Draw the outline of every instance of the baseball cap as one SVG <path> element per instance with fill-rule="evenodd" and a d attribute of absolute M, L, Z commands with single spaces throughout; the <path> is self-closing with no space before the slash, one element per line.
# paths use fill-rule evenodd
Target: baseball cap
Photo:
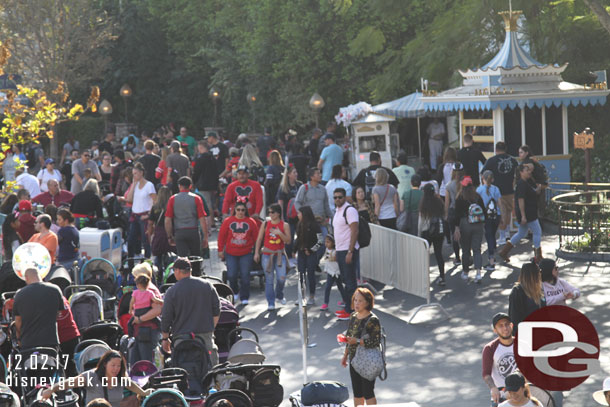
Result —
<path fill-rule="evenodd" d="M 53 158 L 47 158 L 44 163 L 46 165 L 54 163 L 52 164 L 56 163 L 55 162 Z"/>
<path fill-rule="evenodd" d="M 191 265 L 190 261 L 186 258 L 184 257 L 180 257 L 174 262 L 173 267 L 174 269 L 189 270 L 191 270 Z"/>
<path fill-rule="evenodd" d="M 248 167 L 242 164 L 243 165 L 239 165 L 237 169 L 237 172 L 243 171 L 248 172 Z"/>
<path fill-rule="evenodd" d="M 496 328 L 495 327 L 498 322 L 503 319 L 507 319 L 510 322 L 512 322 L 508 314 L 501 312 L 499 312 L 493 316 L 492 323 L 492 327 Z"/>
<path fill-rule="evenodd" d="M 32 211 L 32 205 L 30 201 L 26 200 L 21 200 L 19 203 L 18 207 L 19 211 Z"/>
<path fill-rule="evenodd" d="M 463 166 L 461 162 L 455 162 L 453 163 L 453 167 L 452 169 L 456 171 L 462 171 L 464 167 Z"/>
<path fill-rule="evenodd" d="M 177 147 L 180 148 L 181 146 L 180 142 L 176 140 L 175 140 L 171 142 L 170 146 L 173 148 L 173 147 Z"/>
<path fill-rule="evenodd" d="M 505 378 L 505 388 L 507 391 L 511 391 L 513 392 L 518 390 L 524 386 L 526 382 L 525 383 L 525 379 L 520 373 L 516 372 L 513 372 Z"/>
<path fill-rule="evenodd" d="M 473 183 L 472 178 L 470 176 L 466 176 L 462 178 L 461 184 L 462 186 L 466 186 L 474 184 Z"/>

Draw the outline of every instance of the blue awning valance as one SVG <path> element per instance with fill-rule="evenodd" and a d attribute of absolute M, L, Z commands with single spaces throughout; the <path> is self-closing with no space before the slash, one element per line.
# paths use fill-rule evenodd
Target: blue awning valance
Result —
<path fill-rule="evenodd" d="M 421 99 L 422 93 L 416 92 L 395 100 L 377 105 L 372 107 L 374 112 L 393 116 L 397 118 L 417 118 L 425 115 L 424 105 Z"/>
<path fill-rule="evenodd" d="M 514 100 L 492 100 L 470 101 L 463 100 L 461 101 L 443 101 L 436 98 L 430 98 L 430 100 L 423 100 L 423 104 L 426 111 L 430 112 L 445 111 L 455 111 L 494 110 L 499 107 L 504 110 L 508 108 L 513 109 L 518 107 L 522 108 L 526 107 L 531 108 L 536 107 L 540 108 L 543 106 L 550 107 L 571 106 L 604 105 L 606 102 L 606 95 L 592 95 L 585 97 L 545 98 L 537 98 Z"/>

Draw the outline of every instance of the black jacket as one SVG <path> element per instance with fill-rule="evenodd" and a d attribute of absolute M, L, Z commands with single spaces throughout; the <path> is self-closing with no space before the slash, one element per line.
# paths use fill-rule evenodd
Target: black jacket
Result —
<path fill-rule="evenodd" d="M 320 226 L 315 222 L 309 226 L 309 228 L 303 233 L 298 233 L 295 244 L 298 250 L 308 250 L 311 252 L 315 252 L 321 247 L 323 243 L 322 239 L 322 234 Z M 297 226 L 297 233 L 299 230 L 299 226 Z"/>
<path fill-rule="evenodd" d="M 193 184 L 201 191 L 216 191 L 218 187 L 218 176 L 216 162 L 211 153 L 207 152 L 197 156 L 193 174 Z"/>
<path fill-rule="evenodd" d="M 533 312 L 547 304 L 544 296 L 541 297 L 540 305 L 536 304 L 533 299 L 527 296 L 523 288 L 520 284 L 516 284 L 513 288 L 509 296 L 509 307 L 508 314 L 514 326 L 513 329 L 513 335 L 517 333 L 518 325 L 521 322 Z"/>

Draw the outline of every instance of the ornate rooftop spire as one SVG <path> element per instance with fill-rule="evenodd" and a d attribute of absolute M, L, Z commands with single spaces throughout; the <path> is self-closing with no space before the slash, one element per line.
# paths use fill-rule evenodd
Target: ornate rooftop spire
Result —
<path fill-rule="evenodd" d="M 517 32 L 517 22 L 519 18 L 522 14 L 522 11 L 512 11 L 512 6 L 510 11 L 499 12 L 498 14 L 502 16 L 504 20 L 505 24 L 505 30 L 508 32 Z"/>

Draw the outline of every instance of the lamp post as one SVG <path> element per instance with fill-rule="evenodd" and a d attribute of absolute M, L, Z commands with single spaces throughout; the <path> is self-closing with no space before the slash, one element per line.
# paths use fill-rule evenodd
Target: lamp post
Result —
<path fill-rule="evenodd" d="M 218 122 L 217 109 L 218 102 L 220 99 L 220 95 L 219 91 L 214 88 L 212 88 L 209 94 L 213 102 L 214 106 L 214 110 L 213 127 L 217 127 Z"/>
<path fill-rule="evenodd" d="M 255 132 L 255 105 L 257 101 L 257 99 L 256 95 L 251 92 L 247 94 L 247 100 L 251 108 L 252 112 L 252 131 Z"/>
<path fill-rule="evenodd" d="M 128 84 L 124 84 L 120 89 L 120 94 L 123 98 L 124 102 L 125 116 L 125 123 L 128 123 L 127 102 L 127 98 L 131 97 L 132 95 L 132 90 Z"/>
<path fill-rule="evenodd" d="M 309 107 L 313 110 L 315 114 L 315 118 L 316 128 L 319 128 L 319 115 L 320 111 L 324 108 L 325 104 L 325 102 L 323 98 L 316 91 L 312 96 L 309 102 Z"/>
<path fill-rule="evenodd" d="M 105 99 L 100 103 L 99 108 L 99 110 L 100 114 L 104 116 L 105 122 L 105 128 L 107 131 L 108 127 L 108 117 L 113 111 L 112 105 L 108 102 L 109 101 Z"/>

